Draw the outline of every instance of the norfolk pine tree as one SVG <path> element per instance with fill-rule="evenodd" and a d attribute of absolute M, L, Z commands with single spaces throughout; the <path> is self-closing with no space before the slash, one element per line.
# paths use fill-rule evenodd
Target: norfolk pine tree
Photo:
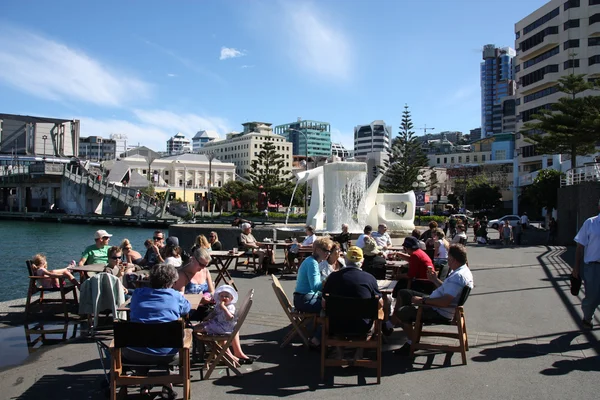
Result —
<path fill-rule="evenodd" d="M 412 183 L 417 181 L 417 177 L 423 168 L 428 168 L 428 160 L 421 147 L 413 131 L 413 125 L 408 105 L 405 104 L 400 129 L 397 137 L 393 139 L 388 164 L 388 168 L 383 179 L 383 190 L 390 193 L 402 193 L 407 192 L 413 189 Z"/>
<path fill-rule="evenodd" d="M 528 142 L 535 144 L 539 154 L 569 154 L 571 158 L 571 168 L 577 167 L 577 156 L 594 154 L 596 143 L 600 142 L 600 96 L 593 96 L 575 97 L 580 93 L 596 87 L 591 83 L 584 80 L 584 75 L 578 75 L 570 74 L 570 75 L 559 78 L 558 89 L 567 95 L 562 97 L 548 109 L 542 109 L 533 118 L 539 122 L 527 122 L 522 131 Z"/>
<path fill-rule="evenodd" d="M 268 200 L 289 181 L 289 174 L 284 173 L 285 162 L 284 155 L 277 152 L 274 144 L 270 141 L 266 141 L 261 144 L 260 150 L 257 159 L 253 160 L 249 170 L 247 176 L 253 186 L 257 189 L 262 186 Z"/>

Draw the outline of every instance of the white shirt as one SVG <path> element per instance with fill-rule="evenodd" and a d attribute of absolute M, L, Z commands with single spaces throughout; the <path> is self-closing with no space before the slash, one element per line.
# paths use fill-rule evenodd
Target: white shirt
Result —
<path fill-rule="evenodd" d="M 528 216 L 524 214 L 524 215 L 521 216 L 521 222 L 523 225 L 528 224 L 529 220 L 528 221 Z"/>
<path fill-rule="evenodd" d="M 466 240 L 467 238 L 467 236 L 465 232 L 459 232 L 453 237 L 451 243 L 460 243 L 460 239 L 463 238 Z"/>
<path fill-rule="evenodd" d="M 391 239 L 388 233 L 387 232 L 382 234 L 378 232 L 372 232 L 371 237 L 375 239 L 376 243 L 379 247 L 386 248 L 391 246 Z"/>
<path fill-rule="evenodd" d="M 438 313 L 448 319 L 453 319 L 455 308 L 458 304 L 463 289 L 466 285 L 473 289 L 473 277 L 469 268 L 465 264 L 450 273 L 440 286 L 431 294 L 429 298 L 434 299 L 443 297 L 446 295 L 452 295 L 453 299 L 449 308 L 443 308 L 433 307 Z"/>
<path fill-rule="evenodd" d="M 364 249 L 364 240 L 366 236 L 371 236 L 369 235 L 361 234 L 358 238 L 355 244 L 355 246 L 356 246 L 362 249 L 363 247 Z"/>
<path fill-rule="evenodd" d="M 600 262 L 600 215 L 586 219 L 576 236 L 574 237 L 575 242 L 584 246 L 584 263 Z"/>
<path fill-rule="evenodd" d="M 315 235 L 313 234 L 314 235 L 307 236 L 301 244 L 303 246 L 308 246 L 312 245 L 315 239 Z"/>
<path fill-rule="evenodd" d="M 165 259 L 165 263 L 168 264 L 169 264 L 175 267 L 179 267 L 182 265 L 182 261 L 181 257 L 168 257 Z"/>

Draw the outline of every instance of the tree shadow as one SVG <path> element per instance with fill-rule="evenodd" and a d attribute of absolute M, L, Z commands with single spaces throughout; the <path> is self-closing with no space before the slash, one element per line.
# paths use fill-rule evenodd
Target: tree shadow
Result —
<path fill-rule="evenodd" d="M 44 375 L 16 399 L 19 400 L 36 400 L 40 399 L 53 400 L 76 399 L 87 399 L 96 400 L 105 399 L 104 394 L 104 390 L 101 386 L 103 379 L 102 375 L 96 374 L 77 375 L 68 374 L 64 375 Z"/>

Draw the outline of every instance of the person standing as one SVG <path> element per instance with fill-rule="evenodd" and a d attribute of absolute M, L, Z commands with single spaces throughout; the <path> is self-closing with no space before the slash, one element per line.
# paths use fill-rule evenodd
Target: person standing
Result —
<path fill-rule="evenodd" d="M 581 304 L 583 313 L 582 326 L 586 329 L 593 329 L 592 319 L 595 311 L 600 304 L 600 214 L 589 218 L 585 221 L 574 239 L 577 244 L 575 259 L 572 275 L 583 280 L 585 291 L 585 296 Z M 597 205 L 600 212 L 600 200 Z M 581 265 L 583 260 L 583 268 Z"/>
<path fill-rule="evenodd" d="M 512 228 L 509 221 L 505 219 L 504 224 L 504 225 L 500 230 L 500 235 L 503 240 L 503 244 L 506 246 L 510 245 L 511 240 L 512 236 Z"/>
<path fill-rule="evenodd" d="M 522 226 L 520 221 L 518 221 L 516 226 L 513 229 L 513 235 L 514 243 L 517 245 L 521 245 L 522 231 Z"/>
<path fill-rule="evenodd" d="M 523 229 L 528 229 L 529 221 L 526 211 L 525 213 L 524 211 L 521 217 L 521 222 Z"/>

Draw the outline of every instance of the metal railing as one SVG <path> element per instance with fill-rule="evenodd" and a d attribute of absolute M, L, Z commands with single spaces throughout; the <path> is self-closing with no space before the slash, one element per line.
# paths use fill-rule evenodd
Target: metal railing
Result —
<path fill-rule="evenodd" d="M 563 179 L 561 179 L 561 187 L 575 185 L 585 182 L 596 182 L 600 181 L 600 163 L 594 163 L 579 167 L 573 168 L 567 171 Z"/>
<path fill-rule="evenodd" d="M 71 166 L 65 166 L 63 176 L 73 182 L 78 184 L 82 184 L 86 185 L 98 193 L 103 195 L 107 195 L 132 207 L 137 207 L 142 210 L 147 214 L 158 216 L 162 211 L 158 203 L 154 204 L 157 200 L 135 189 L 130 188 L 106 182 L 88 174 L 83 175 L 73 172 L 73 168 L 78 168 Z"/>

